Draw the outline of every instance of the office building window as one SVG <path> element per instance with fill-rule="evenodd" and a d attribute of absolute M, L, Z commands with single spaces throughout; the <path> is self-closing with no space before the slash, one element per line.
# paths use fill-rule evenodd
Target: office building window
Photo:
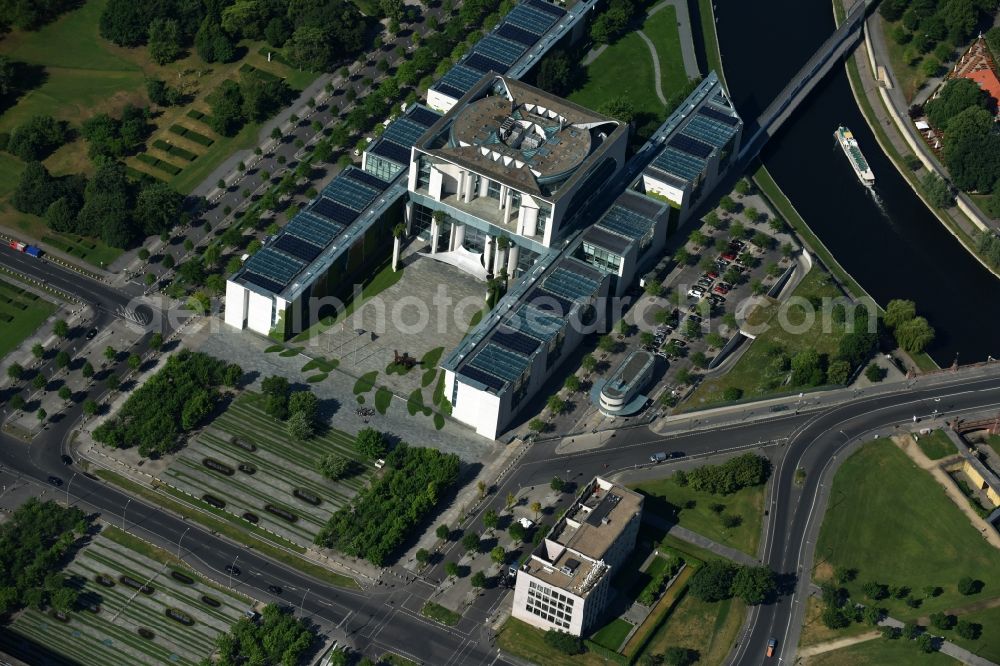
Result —
<path fill-rule="evenodd" d="M 390 182 L 402 171 L 403 167 L 393 162 L 384 159 L 371 153 L 368 153 L 365 160 L 365 171 L 385 181 Z"/>
<path fill-rule="evenodd" d="M 417 189 L 425 189 L 429 188 L 430 175 L 431 171 L 431 165 L 429 160 L 425 157 L 422 156 L 418 158 L 418 166 Z"/>
<path fill-rule="evenodd" d="M 487 191 L 487 195 L 488 197 L 499 201 L 500 197 L 500 193 L 501 187 L 499 183 L 495 181 L 490 180 L 488 184 Z"/>
<path fill-rule="evenodd" d="M 544 204 L 538 210 L 536 233 L 539 236 L 544 236 L 551 213 L 551 208 Z"/>
<path fill-rule="evenodd" d="M 622 260 L 622 257 L 602 248 L 585 241 L 582 245 L 583 259 L 591 265 L 606 273 L 615 275 L 619 274 Z"/>

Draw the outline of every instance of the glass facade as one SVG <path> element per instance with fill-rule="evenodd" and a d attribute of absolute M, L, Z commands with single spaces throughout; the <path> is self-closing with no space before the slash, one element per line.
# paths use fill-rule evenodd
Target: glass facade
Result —
<path fill-rule="evenodd" d="M 584 261 L 605 273 L 619 275 L 622 262 L 622 257 L 585 241 L 582 243 L 583 259 Z"/>
<path fill-rule="evenodd" d="M 431 167 L 430 162 L 425 156 L 420 156 L 418 159 L 418 164 L 417 189 L 429 189 Z"/>
<path fill-rule="evenodd" d="M 551 213 L 551 206 L 546 204 L 542 204 L 539 209 L 538 213 L 536 233 L 539 237 L 544 236 Z"/>
<path fill-rule="evenodd" d="M 386 182 L 390 182 L 403 170 L 402 166 L 373 154 L 368 152 L 365 162 L 365 171 L 377 177 Z"/>
<path fill-rule="evenodd" d="M 495 181 L 490 180 L 488 184 L 487 191 L 487 195 L 488 197 L 499 201 L 501 188 L 500 184 Z"/>
<path fill-rule="evenodd" d="M 529 583 L 528 598 L 526 606 L 526 610 L 557 626 L 568 629 L 573 615 L 575 600 L 552 589 L 533 581 Z"/>

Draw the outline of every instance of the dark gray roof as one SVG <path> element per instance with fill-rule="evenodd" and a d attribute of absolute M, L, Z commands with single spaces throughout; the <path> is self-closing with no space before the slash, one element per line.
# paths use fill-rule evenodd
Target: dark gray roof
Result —
<path fill-rule="evenodd" d="M 589 243 L 613 253 L 622 257 L 632 242 L 624 237 L 617 234 L 613 234 L 598 227 L 594 226 L 585 231 L 582 238 L 584 242 Z"/>

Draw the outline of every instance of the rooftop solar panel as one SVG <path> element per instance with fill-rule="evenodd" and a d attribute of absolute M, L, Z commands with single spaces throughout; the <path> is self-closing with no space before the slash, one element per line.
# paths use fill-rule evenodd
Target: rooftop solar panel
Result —
<path fill-rule="evenodd" d="M 506 382 L 497 377 L 469 365 L 466 365 L 458 370 L 458 375 L 466 377 L 485 385 L 494 390 L 500 390 L 505 386 Z"/>
<path fill-rule="evenodd" d="M 306 262 L 310 262 L 322 253 L 322 248 L 315 245 L 293 235 L 288 233 L 283 233 L 274 241 L 273 245 L 279 249 L 300 259 Z"/>
<path fill-rule="evenodd" d="M 434 112 L 421 106 L 417 106 L 412 108 L 405 116 L 428 129 L 431 126 L 440 119 L 441 115 Z"/>
<path fill-rule="evenodd" d="M 616 203 L 595 226 L 633 240 L 641 238 L 647 234 L 654 225 L 654 221 Z"/>
<path fill-rule="evenodd" d="M 474 51 L 467 59 L 463 61 L 463 64 L 484 73 L 492 71 L 503 72 L 507 70 L 507 65 L 498 62 L 489 58 L 482 54 Z"/>
<path fill-rule="evenodd" d="M 550 3 L 539 0 L 527 0 L 526 4 L 537 8 L 550 14 L 558 19 L 566 14 L 565 10 Z"/>
<path fill-rule="evenodd" d="M 245 265 L 247 271 L 269 278 L 282 285 L 287 285 L 305 266 L 306 262 L 286 254 L 276 249 L 272 246 L 267 246 L 248 259 Z"/>
<path fill-rule="evenodd" d="M 352 168 L 342 172 L 342 175 L 350 178 L 381 192 L 389 188 L 389 183 L 369 173 L 357 168 Z"/>
<path fill-rule="evenodd" d="M 453 66 L 442 78 L 440 82 L 451 86 L 461 91 L 460 97 L 470 90 L 482 77 L 482 73 L 461 64 Z"/>
<path fill-rule="evenodd" d="M 718 110 L 707 105 L 704 105 L 698 109 L 698 113 L 709 117 L 732 126 L 736 126 L 739 122 L 738 118 Z"/>
<path fill-rule="evenodd" d="M 530 47 L 537 43 L 540 36 L 516 26 L 506 21 L 500 25 L 496 31 L 500 36 L 523 44 Z"/>
<path fill-rule="evenodd" d="M 681 132 L 687 135 L 693 137 L 705 143 L 721 148 L 727 144 L 736 133 L 736 128 L 703 115 L 693 115 Z"/>
<path fill-rule="evenodd" d="M 575 301 L 581 301 L 592 296 L 597 290 L 599 283 L 563 267 L 558 267 L 544 279 L 543 284 L 545 290 Z"/>
<path fill-rule="evenodd" d="M 352 210 L 332 200 L 325 197 L 320 197 L 312 202 L 309 208 L 310 212 L 324 217 L 346 227 L 355 221 L 358 216 L 358 212 Z"/>
<path fill-rule="evenodd" d="M 409 119 L 405 117 L 401 117 L 391 123 L 386 129 L 382 136 L 403 146 L 413 146 L 417 141 L 426 131 L 426 127 L 421 124 Z"/>
<path fill-rule="evenodd" d="M 599 247 L 621 257 L 631 244 L 630 239 L 613 233 L 599 225 L 595 225 L 587 229 L 582 237 L 585 244 L 590 244 Z"/>
<path fill-rule="evenodd" d="M 555 21 L 553 17 L 544 12 L 525 3 L 523 3 L 511 10 L 504 19 L 504 24 L 512 25 L 525 31 L 536 35 L 535 43 L 547 31 Z"/>
<path fill-rule="evenodd" d="M 493 335 L 491 339 L 494 342 L 506 348 L 529 357 L 536 350 L 541 346 L 541 341 L 512 329 L 504 327 L 500 327 Z"/>
<path fill-rule="evenodd" d="M 713 147 L 695 139 L 682 133 L 677 133 L 669 139 L 668 144 L 678 149 L 703 159 L 709 157 L 713 151 Z"/>
<path fill-rule="evenodd" d="M 386 158 L 401 165 L 409 164 L 410 150 L 390 141 L 382 139 L 377 141 L 368 151 L 369 152 Z"/>
<path fill-rule="evenodd" d="M 335 179 L 323 189 L 323 196 L 331 199 L 357 212 L 364 211 L 381 192 L 381 190 L 367 185 L 353 179 L 341 176 Z"/>
<path fill-rule="evenodd" d="M 456 99 L 460 99 L 467 91 L 463 91 L 456 87 L 448 84 L 442 81 L 440 81 L 432 86 L 432 89 Z"/>
<path fill-rule="evenodd" d="M 485 55 L 488 57 L 509 67 L 519 59 L 526 49 L 524 45 L 510 40 L 505 39 L 494 34 L 488 34 L 474 47 L 474 51 Z"/>
<path fill-rule="evenodd" d="M 508 382 L 514 382 L 522 375 L 530 362 L 528 358 L 491 342 L 487 342 L 484 346 L 480 348 L 468 362 L 471 366 L 492 374 Z"/>
<path fill-rule="evenodd" d="M 551 313 L 560 318 L 568 316 L 571 311 L 573 306 L 573 302 L 561 296 L 536 286 L 525 299 L 535 308 L 544 312 Z"/>
<path fill-rule="evenodd" d="M 523 303 L 505 322 L 507 326 L 543 341 L 551 339 L 565 324 L 564 320 L 542 311 L 531 307 Z"/>
<path fill-rule="evenodd" d="M 345 227 L 308 211 L 302 211 L 293 218 L 283 229 L 283 233 L 289 233 L 320 246 L 325 246 L 341 233 Z"/>
<path fill-rule="evenodd" d="M 706 161 L 678 150 L 670 146 L 666 146 L 652 164 L 656 167 L 689 181 L 694 181 L 700 176 L 706 165 Z"/>
<path fill-rule="evenodd" d="M 242 275 L 242 280 L 249 283 L 254 284 L 266 290 L 275 294 L 279 293 L 284 289 L 284 285 L 260 275 L 249 272 L 244 272 Z"/>

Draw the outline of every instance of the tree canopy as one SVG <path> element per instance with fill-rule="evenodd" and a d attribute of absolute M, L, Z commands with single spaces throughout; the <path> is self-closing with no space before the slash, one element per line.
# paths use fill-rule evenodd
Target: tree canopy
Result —
<path fill-rule="evenodd" d="M 689 472 L 686 478 L 693 489 L 717 494 L 731 494 L 743 488 L 763 484 L 767 479 L 770 473 L 770 464 L 767 458 L 751 453 L 747 453 L 731 459 L 718 465 L 705 465 Z"/>
<path fill-rule="evenodd" d="M 282 609 L 273 603 L 264 608 L 258 621 L 243 617 L 233 626 L 229 633 L 220 635 L 216 640 L 218 655 L 217 661 L 211 662 L 219 666 L 236 666 L 242 664 L 298 664 L 309 649 L 315 638 L 314 630 L 306 621 L 295 618 L 290 609 Z"/>
<path fill-rule="evenodd" d="M 970 79 L 962 78 L 952 78 L 944 85 L 936 96 L 925 104 L 924 109 L 929 120 L 936 127 L 942 130 L 947 130 L 950 120 L 969 107 L 981 108 L 985 109 L 989 100 L 987 93 L 975 82 Z"/>

